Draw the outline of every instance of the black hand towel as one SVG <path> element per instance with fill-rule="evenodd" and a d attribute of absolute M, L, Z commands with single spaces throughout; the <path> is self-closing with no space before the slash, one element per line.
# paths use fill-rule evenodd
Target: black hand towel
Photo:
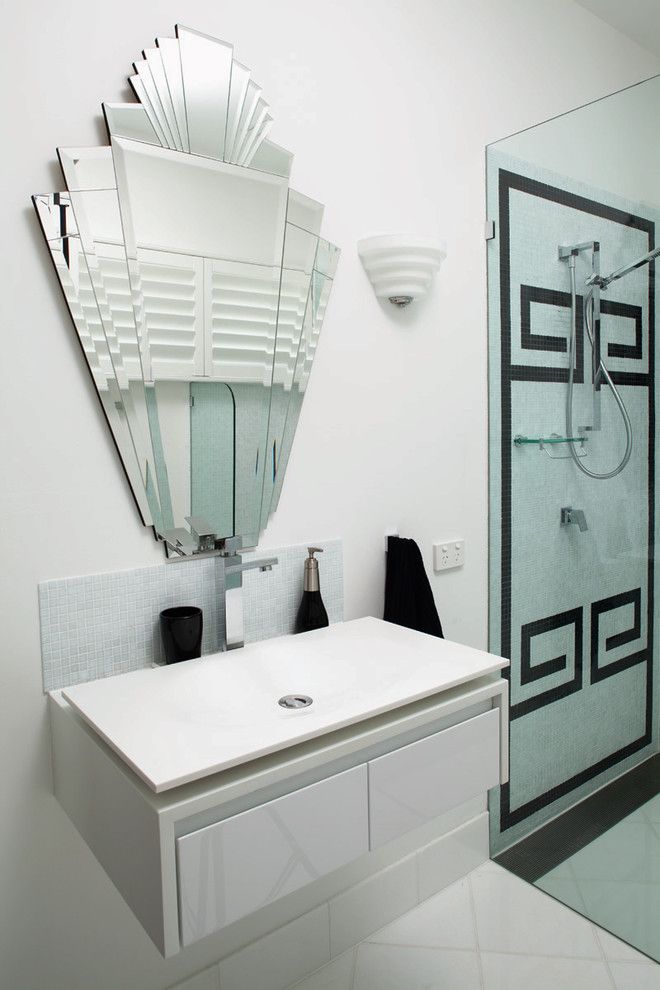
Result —
<path fill-rule="evenodd" d="M 442 628 L 419 548 L 414 540 L 395 537 L 388 537 L 388 544 L 386 574 L 384 620 L 442 638 L 444 638 Z"/>

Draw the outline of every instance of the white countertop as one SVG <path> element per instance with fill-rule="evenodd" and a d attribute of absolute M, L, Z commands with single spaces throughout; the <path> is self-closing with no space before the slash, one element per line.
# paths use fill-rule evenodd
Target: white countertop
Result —
<path fill-rule="evenodd" d="M 162 792 L 433 695 L 508 666 L 508 661 L 487 653 L 410 630 L 373 618 L 362 618 L 301 635 L 268 640 L 239 649 L 165 667 L 145 669 L 63 689 L 62 696 L 134 771 L 156 792 Z M 290 693 L 312 696 L 312 706 L 289 711 L 277 705 L 279 698 Z"/>

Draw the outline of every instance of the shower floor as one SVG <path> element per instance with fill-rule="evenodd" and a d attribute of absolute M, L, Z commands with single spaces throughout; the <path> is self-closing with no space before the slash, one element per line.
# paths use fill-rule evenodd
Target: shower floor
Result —
<path fill-rule="evenodd" d="M 660 757 L 654 757 L 497 857 L 497 862 L 649 956 L 660 962 L 660 789 Z"/>
<path fill-rule="evenodd" d="M 535 885 L 655 959 L 660 960 L 660 795 L 651 800 L 572 856 L 537 880 Z"/>

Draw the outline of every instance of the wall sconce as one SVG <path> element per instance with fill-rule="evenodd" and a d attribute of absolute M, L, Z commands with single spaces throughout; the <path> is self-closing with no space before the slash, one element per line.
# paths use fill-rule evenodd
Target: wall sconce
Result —
<path fill-rule="evenodd" d="M 358 254 L 371 281 L 377 298 L 382 299 L 387 298 L 396 307 L 403 307 L 426 293 L 437 270 L 446 256 L 446 251 L 443 243 L 427 238 L 404 235 L 384 235 L 363 239 L 358 242 Z"/>

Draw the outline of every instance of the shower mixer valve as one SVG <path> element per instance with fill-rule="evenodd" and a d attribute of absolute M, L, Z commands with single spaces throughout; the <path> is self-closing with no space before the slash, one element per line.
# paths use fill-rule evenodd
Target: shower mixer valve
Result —
<path fill-rule="evenodd" d="M 588 530 L 588 526 L 584 511 L 579 509 L 574 509 L 571 507 L 562 507 L 560 511 L 561 526 L 567 526 L 573 524 L 578 526 L 580 532 L 584 532 Z"/>

